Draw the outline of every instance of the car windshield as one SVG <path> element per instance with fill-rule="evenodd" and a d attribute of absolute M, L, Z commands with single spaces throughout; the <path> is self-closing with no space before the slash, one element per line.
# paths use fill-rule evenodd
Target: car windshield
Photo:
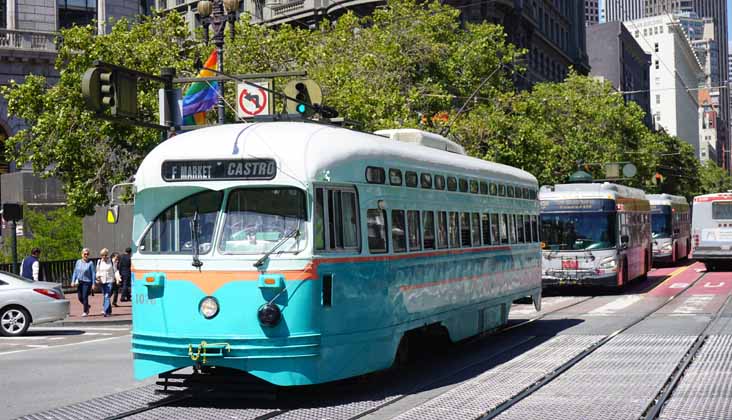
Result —
<path fill-rule="evenodd" d="M 614 213 L 546 213 L 541 215 L 541 230 L 544 249 L 553 250 L 594 250 L 614 248 L 616 244 L 616 217 Z"/>
<path fill-rule="evenodd" d="M 302 250 L 305 245 L 306 234 L 305 215 L 305 196 L 303 191 L 295 188 L 278 188 L 276 189 L 240 189 L 234 191 L 229 195 L 219 249 L 222 253 L 243 254 L 261 254 L 270 250 L 288 235 L 293 236 L 278 247 L 277 252 L 297 252 Z M 299 235 L 293 235 L 295 230 L 299 230 Z"/>
<path fill-rule="evenodd" d="M 671 236 L 671 214 L 656 213 L 651 214 L 652 233 L 653 239 L 670 238 Z"/>
<path fill-rule="evenodd" d="M 212 248 L 212 240 L 216 218 L 220 209 L 223 193 L 218 191 L 205 191 L 185 198 L 165 210 L 155 219 L 143 238 L 140 245 L 140 253 L 192 254 L 193 248 L 193 240 L 191 232 L 193 216 L 198 212 L 198 234 L 199 254 L 207 254 Z"/>

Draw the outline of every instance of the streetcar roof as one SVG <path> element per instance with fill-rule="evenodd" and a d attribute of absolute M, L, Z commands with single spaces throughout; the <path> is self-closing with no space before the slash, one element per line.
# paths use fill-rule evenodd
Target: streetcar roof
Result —
<path fill-rule="evenodd" d="M 135 179 L 137 191 L 151 188 L 177 186 L 193 186 L 216 190 L 220 190 L 244 184 L 239 180 L 204 180 L 166 182 L 162 176 L 162 165 L 164 161 L 235 159 L 274 159 L 277 165 L 276 178 L 265 182 L 271 184 L 304 187 L 312 180 L 357 183 L 365 182 L 365 166 L 373 166 L 413 170 L 471 177 L 490 178 L 529 187 L 537 187 L 536 178 L 527 172 L 513 167 L 419 145 L 394 140 L 373 134 L 360 132 L 339 127 L 303 122 L 268 122 L 266 123 L 232 124 L 203 128 L 178 135 L 160 144 L 147 155 L 139 167 Z"/>
<path fill-rule="evenodd" d="M 688 203 L 685 197 L 668 194 L 665 193 L 661 194 L 648 194 L 647 197 L 651 205 L 665 205 L 669 206 L 673 204 L 684 206 L 688 207 Z"/>
<path fill-rule="evenodd" d="M 646 196 L 643 190 L 626 186 L 606 182 L 602 183 L 584 183 L 558 184 L 551 186 L 542 186 L 540 191 L 539 198 L 543 200 L 582 199 L 610 199 L 615 200 L 619 198 L 646 200 Z"/>

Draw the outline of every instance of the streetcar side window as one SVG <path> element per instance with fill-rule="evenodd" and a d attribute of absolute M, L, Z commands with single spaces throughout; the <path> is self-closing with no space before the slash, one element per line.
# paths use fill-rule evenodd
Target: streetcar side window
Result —
<path fill-rule="evenodd" d="M 490 215 L 486 213 L 481 214 L 482 228 L 482 233 L 483 245 L 488 245 L 492 244 L 491 235 L 490 228 L 491 230 L 490 223 Z"/>
<path fill-rule="evenodd" d="M 435 238 L 434 215 L 434 211 L 423 211 L 423 227 L 424 249 L 435 249 Z"/>
<path fill-rule="evenodd" d="M 397 186 L 401 186 L 402 184 L 402 171 L 399 169 L 389 169 L 389 180 L 391 185 Z"/>
<path fill-rule="evenodd" d="M 408 243 L 410 251 L 417 251 L 421 250 L 421 235 L 420 222 L 419 211 L 409 210 L 407 213 L 407 223 Z"/>
<path fill-rule="evenodd" d="M 491 226 L 491 240 L 492 244 L 497 244 L 501 242 L 500 239 L 499 221 L 500 215 L 494 213 L 490 214 Z"/>
<path fill-rule="evenodd" d="M 406 186 L 409 187 L 417 187 L 418 181 L 418 177 L 416 172 L 411 171 L 407 171 L 405 174 L 406 182 Z"/>
<path fill-rule="evenodd" d="M 376 209 L 367 209 L 367 227 L 369 251 L 373 254 L 388 252 L 387 237 L 386 233 L 387 229 L 386 222 L 386 213 L 384 210 Z"/>
<path fill-rule="evenodd" d="M 527 243 L 531 243 L 537 241 L 532 237 L 533 233 L 531 229 L 531 220 L 529 215 L 525 215 L 523 216 L 524 222 L 524 231 L 526 236 L 525 241 Z"/>
<path fill-rule="evenodd" d="M 470 183 L 470 193 L 474 194 L 478 194 L 479 192 L 479 186 L 477 181 L 473 180 L 471 180 Z"/>
<path fill-rule="evenodd" d="M 498 195 L 501 196 L 506 196 L 506 186 L 502 184 L 499 184 L 498 187 Z"/>
<path fill-rule="evenodd" d="M 515 197 L 514 196 L 514 187 L 512 186 L 508 186 L 507 189 L 507 196 L 511 198 Z"/>
<path fill-rule="evenodd" d="M 462 178 L 460 178 L 459 181 L 459 191 L 462 192 L 468 192 L 468 182 L 466 179 Z"/>
<path fill-rule="evenodd" d="M 440 175 L 435 175 L 434 177 L 435 189 L 440 190 L 444 190 L 445 188 L 445 180 L 444 176 Z"/>
<path fill-rule="evenodd" d="M 470 217 L 470 213 L 462 212 L 460 215 L 460 239 L 462 247 L 471 247 L 471 234 Z"/>
<path fill-rule="evenodd" d="M 431 174 L 427 173 L 422 173 L 420 176 L 420 181 L 421 187 L 427 189 L 431 189 L 432 187 L 432 178 Z"/>
<path fill-rule="evenodd" d="M 509 227 L 509 239 L 511 244 L 515 244 L 516 242 L 516 238 L 515 219 L 515 215 L 508 215 Z"/>
<path fill-rule="evenodd" d="M 471 228 L 472 236 L 472 242 L 473 246 L 481 246 L 481 234 L 480 213 L 472 213 L 471 223 L 472 229 Z"/>
<path fill-rule="evenodd" d="M 488 185 L 486 182 L 482 181 L 481 181 L 479 186 L 480 194 L 485 195 L 489 194 L 488 193 Z"/>
<path fill-rule="evenodd" d="M 523 216 L 521 215 L 514 215 L 515 222 L 517 234 L 517 243 L 523 243 L 525 242 L 524 235 L 524 231 Z"/>
<path fill-rule="evenodd" d="M 384 168 L 376 167 L 366 167 L 366 179 L 368 183 L 381 184 L 385 184 L 386 177 Z"/>
<path fill-rule="evenodd" d="M 531 218 L 531 228 L 533 235 L 533 237 L 535 242 L 540 242 L 539 229 L 536 215 L 532 215 Z"/>
<path fill-rule="evenodd" d="M 499 227 L 500 233 L 500 240 L 502 244 L 507 244 L 509 243 L 508 234 L 508 216 L 505 214 L 500 214 L 499 217 L 500 223 Z"/>
<path fill-rule="evenodd" d="M 497 184 L 493 183 L 490 183 L 489 188 L 490 195 L 494 196 L 498 195 L 498 189 Z"/>
<path fill-rule="evenodd" d="M 355 190 L 340 188 L 335 189 L 329 188 L 316 188 L 315 193 L 316 198 L 314 227 L 315 231 L 315 250 L 333 251 L 356 250 L 360 249 L 360 234 L 357 198 Z"/>
<path fill-rule="evenodd" d="M 454 211 L 451 211 L 449 216 L 448 223 L 448 233 L 450 237 L 450 248 L 460 248 L 460 226 L 458 223 L 458 212 Z"/>
<path fill-rule="evenodd" d="M 438 212 L 437 235 L 437 244 L 438 248 L 448 248 L 448 232 L 447 213 L 443 211 Z"/>
<path fill-rule="evenodd" d="M 391 214 L 392 218 L 391 222 L 392 240 L 392 244 L 394 252 L 406 252 L 406 237 L 405 214 L 404 210 L 392 210 Z"/>
<path fill-rule="evenodd" d="M 447 179 L 447 189 L 450 191 L 456 191 L 457 189 L 457 179 L 454 177 L 448 176 Z"/>

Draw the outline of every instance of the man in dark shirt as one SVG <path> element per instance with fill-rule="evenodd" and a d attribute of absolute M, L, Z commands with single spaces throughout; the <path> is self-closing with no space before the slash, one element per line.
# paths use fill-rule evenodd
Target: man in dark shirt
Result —
<path fill-rule="evenodd" d="M 121 255 L 119 261 L 118 269 L 122 280 L 121 301 L 131 301 L 131 248 L 129 247 L 125 249 L 125 253 Z"/>

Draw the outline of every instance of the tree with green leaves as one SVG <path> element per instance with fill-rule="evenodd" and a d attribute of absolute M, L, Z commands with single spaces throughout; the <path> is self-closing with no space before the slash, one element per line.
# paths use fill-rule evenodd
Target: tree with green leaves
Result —
<path fill-rule="evenodd" d="M 726 169 L 721 168 L 712 161 L 708 160 L 701 167 L 699 174 L 700 183 L 699 184 L 699 188 L 696 192 L 696 195 L 724 192 L 732 191 L 732 178 Z"/>
<path fill-rule="evenodd" d="M 42 259 L 48 261 L 68 260 L 77 258 L 82 247 L 82 219 L 69 208 L 61 208 L 50 211 L 35 210 L 25 205 L 23 216 L 23 229 L 24 235 L 18 238 L 17 246 L 19 259 L 30 254 L 31 249 L 38 246 L 42 251 Z M 12 251 L 9 247 L 11 242 L 7 240 L 4 243 L 5 247 L 0 255 L 0 259 L 6 263 L 12 262 Z"/>

